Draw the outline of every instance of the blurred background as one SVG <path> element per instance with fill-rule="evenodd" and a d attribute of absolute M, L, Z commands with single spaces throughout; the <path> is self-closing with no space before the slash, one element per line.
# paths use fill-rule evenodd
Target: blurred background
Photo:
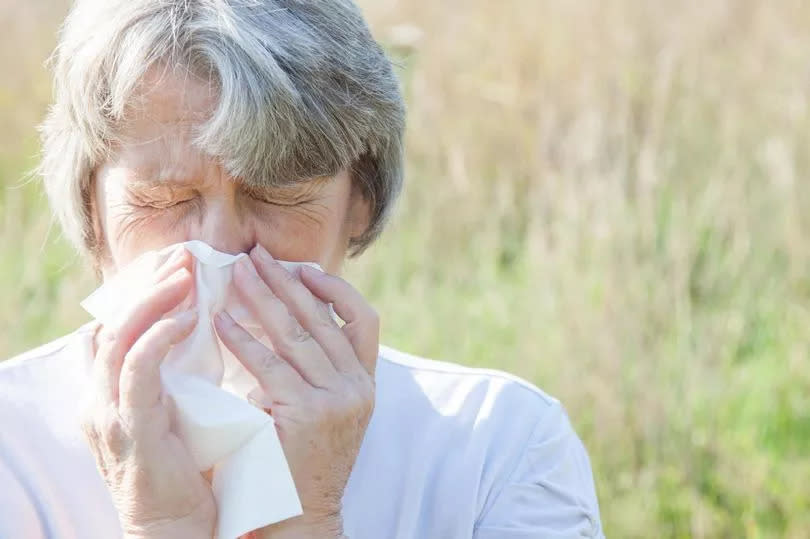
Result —
<path fill-rule="evenodd" d="M 348 276 L 383 313 L 383 342 L 420 356 L 507 370 L 527 378 L 564 403 L 591 456 L 608 537 L 810 537 L 810 177 L 810 4 L 801 0 L 499 0 L 361 0 L 375 34 L 395 57 L 409 103 L 407 186 L 390 228 L 372 249 L 347 267 Z M 38 158 L 36 127 L 50 98 L 50 81 L 44 66 L 69 3 L 65 0 L 1 0 L 0 17 L 0 357 L 7 357 L 68 332 L 88 319 L 77 304 L 94 286 L 92 275 L 67 245 L 52 221 L 39 183 L 26 177 Z"/>

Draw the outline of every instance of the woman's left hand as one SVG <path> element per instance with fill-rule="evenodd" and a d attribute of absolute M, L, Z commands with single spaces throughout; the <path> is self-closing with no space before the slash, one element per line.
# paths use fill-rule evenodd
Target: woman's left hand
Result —
<path fill-rule="evenodd" d="M 264 248 L 259 246 L 237 263 L 234 272 L 234 281 L 240 297 L 271 340 L 274 350 L 261 343 L 224 313 L 215 316 L 215 326 L 222 341 L 257 379 L 265 393 L 269 406 L 302 503 L 304 515 L 264 528 L 256 534 L 265 538 L 342 538 L 341 500 L 373 410 L 375 389 L 374 378 L 379 339 L 379 320 L 375 311 L 355 289 L 343 280 L 308 267 L 301 267 L 300 281 L 274 260 Z M 327 303 L 332 303 L 336 312 L 346 323 L 341 328 L 330 315 Z"/>

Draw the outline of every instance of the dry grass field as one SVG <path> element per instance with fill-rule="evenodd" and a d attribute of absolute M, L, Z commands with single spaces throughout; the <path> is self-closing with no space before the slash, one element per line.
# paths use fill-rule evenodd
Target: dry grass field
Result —
<path fill-rule="evenodd" d="M 375 247 L 347 267 L 347 274 L 382 312 L 385 343 L 428 357 L 509 370 L 530 380 L 564 402 L 591 455 L 608 537 L 810 537 L 810 32 L 810 4 L 801 0 L 500 0 L 366 0 L 362 2 L 376 35 L 396 58 L 409 103 L 408 184 L 391 226 Z M 52 226 L 39 184 L 23 181 L 38 152 L 35 128 L 51 95 L 43 63 L 55 41 L 54 33 L 67 8 L 65 0 L 5 0 L 0 6 L 0 357 L 7 357 L 71 329 L 87 319 L 76 303 L 93 287 L 92 278 Z"/>

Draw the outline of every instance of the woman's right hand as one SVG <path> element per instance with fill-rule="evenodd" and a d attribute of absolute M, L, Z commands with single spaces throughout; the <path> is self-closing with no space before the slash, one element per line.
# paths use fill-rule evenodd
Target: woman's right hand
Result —
<path fill-rule="evenodd" d="M 168 537 L 209 538 L 213 536 L 216 519 L 216 508 L 210 485 L 197 468 L 189 452 L 170 428 L 170 400 L 163 394 L 159 366 L 171 347 L 189 335 L 196 322 L 195 313 L 191 311 L 162 319 L 189 294 L 192 286 L 192 256 L 182 248 L 168 258 L 157 271 L 152 289 L 132 306 L 116 328 L 106 327 L 100 329 L 93 367 L 93 394 L 83 422 L 83 429 L 118 513 L 124 537 L 148 539 Z"/>

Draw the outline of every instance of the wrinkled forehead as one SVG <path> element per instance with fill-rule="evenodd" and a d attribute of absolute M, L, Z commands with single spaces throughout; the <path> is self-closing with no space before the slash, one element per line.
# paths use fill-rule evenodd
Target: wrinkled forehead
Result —
<path fill-rule="evenodd" d="M 134 88 L 124 115 L 117 123 L 115 141 L 111 148 L 111 158 L 119 164 L 141 171 L 157 179 L 166 176 L 184 175 L 211 159 L 194 141 L 196 135 L 210 118 L 217 106 L 218 94 L 215 84 L 181 66 L 170 68 L 160 64 L 149 68 Z M 168 169 L 184 168 L 189 170 L 182 173 Z"/>
<path fill-rule="evenodd" d="M 130 188 L 168 184 L 187 184 L 200 183 L 214 176 L 220 176 L 223 170 L 221 164 L 194 145 L 187 127 L 182 124 L 164 126 L 152 122 L 151 129 L 132 129 L 127 134 L 129 142 L 119 142 L 113 148 L 109 160 L 105 161 L 97 170 L 97 178 L 109 178 L 112 171 L 114 177 L 124 180 Z M 152 132 L 156 133 L 154 137 L 149 136 Z"/>
<path fill-rule="evenodd" d="M 159 136 L 162 132 L 166 136 L 174 136 L 181 132 L 193 133 L 195 129 L 199 130 L 210 119 L 218 104 L 219 94 L 215 82 L 195 74 L 188 69 L 179 65 L 171 68 L 158 64 L 149 68 L 136 84 L 126 106 L 125 113 L 117 123 L 117 130 L 121 137 L 137 137 L 137 141 L 145 142 L 148 136 Z"/>

